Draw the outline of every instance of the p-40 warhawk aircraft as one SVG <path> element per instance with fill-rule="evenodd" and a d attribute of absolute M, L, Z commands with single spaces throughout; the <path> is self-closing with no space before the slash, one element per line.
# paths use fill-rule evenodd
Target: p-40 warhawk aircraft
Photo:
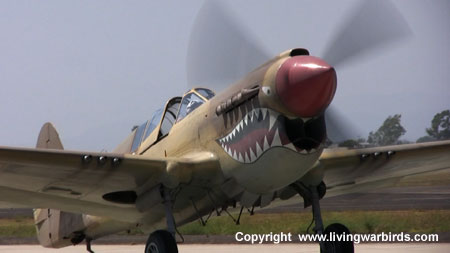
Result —
<path fill-rule="evenodd" d="M 315 232 L 319 234 L 330 231 L 350 233 L 343 225 L 335 224 L 324 230 L 322 224 L 319 203 L 327 188 L 340 194 L 366 188 L 390 185 L 403 176 L 450 168 L 450 141 L 352 150 L 324 150 L 323 145 L 326 139 L 326 127 L 323 113 L 331 101 L 336 89 L 336 75 L 334 69 L 321 59 L 307 55 L 307 50 L 295 49 L 281 54 L 260 67 L 224 92 L 216 95 L 210 89 L 200 88 L 192 89 L 181 97 L 174 97 L 147 122 L 138 127 L 111 153 L 92 153 L 65 151 L 56 131 L 50 123 L 44 125 L 39 136 L 36 149 L 0 147 L 0 200 L 38 209 L 34 211 L 39 242 L 45 247 L 58 248 L 79 243 L 85 239 L 89 242 L 105 235 L 138 227 L 145 231 L 152 232 L 148 240 L 145 252 L 177 252 L 177 246 L 174 238 L 176 227 L 198 219 L 214 210 L 221 211 L 239 203 L 243 207 L 265 207 L 277 198 L 287 199 L 298 193 L 304 198 L 305 207 L 312 204 L 315 222 Z M 336 242 L 335 247 L 348 249 L 348 242 Z"/>
<path fill-rule="evenodd" d="M 197 220 L 214 211 L 219 213 L 238 206 L 242 208 L 267 207 L 272 201 L 286 200 L 299 193 L 303 198 L 305 207 L 312 205 L 316 233 L 350 233 L 344 225 L 334 223 L 324 230 L 318 201 L 328 192 L 335 195 L 393 185 L 401 177 L 450 168 L 450 141 L 348 150 L 323 148 L 327 138 L 325 112 L 335 94 L 337 81 L 335 69 L 326 61 L 310 55 L 306 49 L 293 49 L 280 54 L 254 70 L 219 94 L 205 88 L 193 88 L 182 96 L 170 99 L 150 120 L 138 127 L 111 153 L 78 152 L 65 150 L 55 129 L 49 122 L 44 125 L 39 135 L 36 149 L 24 148 L 0 147 L 0 201 L 33 208 L 39 242 L 45 247 L 59 248 L 86 241 L 89 252 L 91 241 L 104 236 L 137 227 L 150 234 L 144 252 L 178 252 L 175 237 L 178 226 Z M 323 252 L 353 252 L 353 242 L 321 242 L 320 247 Z M 372 46 L 383 36 L 370 36 Z M 365 43 L 364 37 L 359 35 L 357 42 Z M 358 45 L 350 44 L 351 48 L 362 50 Z M 348 56 L 354 52 L 338 50 Z M 371 34 L 377 34 L 378 30 L 371 29 Z"/>

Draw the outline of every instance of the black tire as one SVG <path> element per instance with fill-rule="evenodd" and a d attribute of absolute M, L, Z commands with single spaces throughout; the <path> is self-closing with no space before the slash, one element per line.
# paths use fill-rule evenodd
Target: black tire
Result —
<path fill-rule="evenodd" d="M 145 249 L 145 253 L 178 253 L 177 243 L 176 243 L 175 239 L 172 235 L 172 234 L 165 230 L 159 230 L 154 232 L 149 236 L 149 237 L 147 241 Z"/>
<path fill-rule="evenodd" d="M 329 241 L 324 243 L 325 248 L 324 252 L 321 250 L 322 253 L 353 253 L 354 251 L 354 245 L 352 241 Z M 324 234 L 331 235 L 332 232 L 337 235 L 338 234 L 351 234 L 350 230 L 345 226 L 342 224 L 338 223 L 334 223 L 332 224 L 331 224 L 325 229 Z M 330 238 L 330 236 L 327 237 Z"/>

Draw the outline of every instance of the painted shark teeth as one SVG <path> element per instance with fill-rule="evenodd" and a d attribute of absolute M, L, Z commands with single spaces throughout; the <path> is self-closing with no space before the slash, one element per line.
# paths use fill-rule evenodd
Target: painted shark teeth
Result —
<path fill-rule="evenodd" d="M 269 150 L 268 149 L 272 146 L 269 145 L 267 140 L 267 136 L 264 137 L 264 142 L 263 151 Z"/>
<path fill-rule="evenodd" d="M 259 157 L 263 152 L 263 150 L 260 146 L 258 142 L 256 142 L 256 156 Z"/>
<path fill-rule="evenodd" d="M 276 129 L 273 140 L 272 141 L 272 145 L 270 146 L 282 146 L 281 140 L 278 132 L 278 129 Z"/>
<path fill-rule="evenodd" d="M 275 115 L 271 114 L 269 116 L 269 129 L 272 129 L 276 121 L 277 117 Z"/>
<path fill-rule="evenodd" d="M 277 123 L 277 120 L 280 114 L 268 108 L 254 108 L 244 115 L 243 115 L 241 120 L 235 125 L 234 129 L 225 136 L 217 140 L 219 144 L 233 159 L 242 163 L 253 163 L 266 151 L 273 147 L 283 147 L 304 155 L 316 152 L 316 149 L 306 150 L 299 150 L 290 142 L 283 145 L 281 140 L 280 133 Z M 261 124 L 261 122 L 265 122 L 265 128 L 269 127 L 266 134 L 260 137 L 259 141 L 256 140 L 252 145 L 250 144 L 242 150 L 242 148 L 236 148 L 233 144 L 245 135 L 244 131 L 248 128 L 253 128 L 255 124 Z"/>
<path fill-rule="evenodd" d="M 289 143 L 283 146 L 284 147 L 285 147 L 289 149 L 297 151 L 296 150 L 296 149 L 294 145 L 292 144 L 294 143 Z"/>
<path fill-rule="evenodd" d="M 250 156 L 250 162 L 252 162 L 256 160 L 257 158 L 257 157 L 253 151 L 252 149 L 249 150 Z"/>

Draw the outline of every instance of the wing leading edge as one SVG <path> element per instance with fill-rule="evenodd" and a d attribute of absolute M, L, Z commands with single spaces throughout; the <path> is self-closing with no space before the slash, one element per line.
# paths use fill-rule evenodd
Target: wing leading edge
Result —
<path fill-rule="evenodd" d="M 400 145 L 350 150 L 346 149 L 331 149 L 325 150 L 320 158 L 320 162 L 324 175 L 324 181 L 327 186 L 327 197 L 349 193 L 363 191 L 381 187 L 393 186 L 402 178 L 409 176 L 419 175 L 424 173 L 448 169 L 450 168 L 450 141 L 441 141 L 426 143 Z"/>
<path fill-rule="evenodd" d="M 217 158 L 214 154 L 206 152 L 199 152 L 179 158 L 170 158 L 158 159 L 137 155 L 106 153 L 89 153 L 74 151 L 22 148 L 0 147 L 0 201 L 33 208 L 52 208 L 61 210 L 109 217 L 123 221 L 136 221 L 141 217 L 141 213 L 136 209 L 135 205 L 120 204 L 105 200 L 103 196 L 108 193 L 121 192 L 134 192 L 138 195 L 159 184 L 163 184 L 172 187 L 181 182 L 188 182 L 197 175 L 199 170 L 207 170 L 217 172 L 218 167 Z"/>

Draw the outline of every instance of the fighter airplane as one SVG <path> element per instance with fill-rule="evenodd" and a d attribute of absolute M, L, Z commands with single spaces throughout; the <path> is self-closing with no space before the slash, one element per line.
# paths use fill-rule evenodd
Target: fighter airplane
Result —
<path fill-rule="evenodd" d="M 128 137 L 112 152 L 84 152 L 64 150 L 58 134 L 51 123 L 44 124 L 38 137 L 36 149 L 26 148 L 0 147 L 0 201 L 33 208 L 39 242 L 43 247 L 59 248 L 87 241 L 87 250 L 91 252 L 91 241 L 106 235 L 128 230 L 136 227 L 150 234 L 144 252 L 178 252 L 175 236 L 178 227 L 203 217 L 211 212 L 220 212 L 240 206 L 241 213 L 244 208 L 265 207 L 275 200 L 286 200 L 299 193 L 303 197 L 305 206 L 312 206 L 316 233 L 351 233 L 343 224 L 334 224 L 323 229 L 319 201 L 327 192 L 335 195 L 393 185 L 401 177 L 450 168 L 450 141 L 348 150 L 324 148 L 327 140 L 326 112 L 333 99 L 337 86 L 337 76 L 334 67 L 324 60 L 310 55 L 307 49 L 295 48 L 284 52 L 264 63 L 218 94 L 207 88 L 192 88 L 182 96 L 169 99 L 163 108 L 155 113 L 152 118 L 134 129 Z M 321 242 L 320 247 L 323 252 L 353 252 L 353 242 Z"/>

